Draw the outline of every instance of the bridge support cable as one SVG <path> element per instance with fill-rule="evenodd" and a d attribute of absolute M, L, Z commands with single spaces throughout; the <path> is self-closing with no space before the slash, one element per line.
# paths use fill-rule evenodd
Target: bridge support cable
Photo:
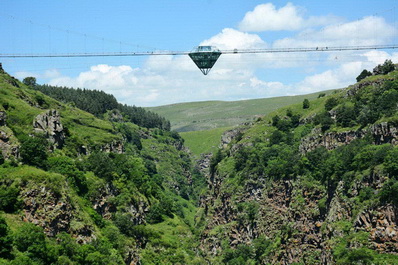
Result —
<path fill-rule="evenodd" d="M 356 46 L 323 47 L 293 48 L 281 48 L 259 49 L 244 49 L 222 50 L 219 51 L 223 54 L 251 54 L 274 53 L 293 53 L 316 52 L 336 52 L 345 51 L 368 50 L 381 50 L 398 49 L 398 44 L 393 44 L 389 45 L 358 46 Z M 183 55 L 189 55 L 190 52 L 186 51 L 149 51 L 147 52 L 118 52 L 108 53 L 104 52 L 100 53 L 65 53 L 43 54 L 45 53 L 37 54 L 32 53 L 30 54 L 12 54 L 0 53 L 0 58 L 53 58 L 88 57 L 112 57 L 135 56 L 150 56 Z"/>

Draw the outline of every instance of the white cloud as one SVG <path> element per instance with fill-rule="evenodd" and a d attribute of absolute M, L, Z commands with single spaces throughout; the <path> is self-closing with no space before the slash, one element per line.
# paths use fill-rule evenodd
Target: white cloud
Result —
<path fill-rule="evenodd" d="M 362 62 L 349 62 L 341 65 L 334 69 L 332 69 L 310 76 L 305 77 L 303 80 L 295 85 L 295 94 L 303 94 L 316 92 L 325 90 L 343 88 L 355 83 L 355 79 L 364 68 L 365 64 Z"/>
<path fill-rule="evenodd" d="M 37 79 L 41 78 L 45 79 L 49 79 L 56 78 L 61 76 L 61 73 L 56 69 L 49 69 L 42 73 L 36 73 L 25 71 L 21 71 L 14 73 L 15 77 L 21 80 L 22 80 L 26 77 L 34 77 Z"/>
<path fill-rule="evenodd" d="M 64 76 L 54 69 L 36 77 L 49 78 L 49 84 L 101 90 L 112 94 L 122 103 L 141 106 L 154 106 L 182 102 L 212 100 L 234 100 L 309 93 L 329 89 L 342 88 L 355 82 L 355 77 L 364 69 L 370 70 L 387 59 L 398 61 L 398 53 L 390 54 L 384 51 L 355 52 L 317 53 L 277 53 L 255 54 L 223 54 L 208 75 L 204 76 L 188 56 L 148 56 L 138 68 L 125 65 L 116 65 L 98 64 L 74 77 Z M 314 17 L 304 17 L 304 10 L 290 3 L 279 9 L 270 3 L 258 6 L 247 14 L 238 27 L 242 30 L 251 31 L 276 30 L 303 30 L 295 36 L 277 40 L 270 45 L 257 34 L 244 32 L 231 28 L 225 28 L 219 33 L 201 42 L 200 45 L 213 45 L 222 50 L 245 49 L 257 49 L 291 47 L 341 46 L 352 45 L 371 45 L 384 44 L 394 36 L 394 29 L 382 18 L 374 16 L 351 22 L 335 24 L 336 18 L 332 16 Z M 329 25 L 320 30 L 314 30 L 314 26 Z M 276 75 L 269 75 L 265 69 L 271 69 Z M 28 73 L 19 73 L 28 76 L 35 76 Z M 296 75 L 294 81 L 290 77 Z"/>
<path fill-rule="evenodd" d="M 326 25 L 339 21 L 340 19 L 334 16 L 324 16 L 304 18 L 305 11 L 303 8 L 296 6 L 291 3 L 287 3 L 285 6 L 278 9 L 271 3 L 267 3 L 256 6 L 253 11 L 250 11 L 246 13 L 243 19 L 239 24 L 239 29 L 243 31 L 269 31 L 292 30 L 298 30 L 307 27 L 312 27 Z"/>
<path fill-rule="evenodd" d="M 396 30 L 381 17 L 370 16 L 356 21 L 331 25 L 327 26 L 320 30 L 313 30 L 311 29 L 300 32 L 297 36 L 278 40 L 273 43 L 273 47 L 277 48 L 288 47 L 292 48 L 301 47 L 323 47 L 354 46 L 365 46 L 386 44 L 394 37 Z"/>
<path fill-rule="evenodd" d="M 216 47 L 222 50 L 243 49 L 253 49 L 266 48 L 267 44 L 258 36 L 259 35 L 246 33 L 230 28 L 224 28 L 222 32 L 214 36 L 207 40 L 203 41 L 200 45 L 211 45 Z"/>

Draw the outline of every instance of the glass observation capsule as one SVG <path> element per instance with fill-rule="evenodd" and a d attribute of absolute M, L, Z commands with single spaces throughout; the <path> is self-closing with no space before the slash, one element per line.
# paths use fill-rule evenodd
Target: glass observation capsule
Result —
<path fill-rule="evenodd" d="M 216 62 L 220 56 L 222 54 L 220 50 L 213 46 L 198 46 L 191 52 L 189 54 L 190 57 L 197 66 L 202 72 L 205 75 L 207 75 Z"/>

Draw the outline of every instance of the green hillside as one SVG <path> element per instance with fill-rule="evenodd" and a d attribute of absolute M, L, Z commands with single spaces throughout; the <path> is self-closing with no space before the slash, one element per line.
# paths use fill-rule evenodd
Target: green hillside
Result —
<path fill-rule="evenodd" d="M 217 151 L 220 142 L 221 136 L 228 128 L 221 127 L 223 128 L 217 128 L 208 130 L 198 131 L 184 132 L 180 133 L 181 137 L 184 139 L 184 143 L 197 158 L 202 154 L 207 153 L 212 153 Z"/>
<path fill-rule="evenodd" d="M 311 100 L 316 98 L 321 94 L 330 94 L 334 90 L 330 90 L 306 95 L 290 96 L 270 98 L 235 101 L 228 102 L 226 101 L 214 101 L 196 102 L 175 104 L 149 108 L 148 109 L 170 120 L 172 129 L 181 132 L 206 130 L 223 127 L 229 127 L 253 120 L 257 116 L 263 116 L 281 107 L 297 103 L 301 103 L 305 99 Z"/>
<path fill-rule="evenodd" d="M 131 121 L 143 122 L 141 117 L 126 117 L 126 111 L 109 109 L 92 114 L 75 107 L 76 90 L 64 88 L 72 102 L 60 102 L 20 82 L 0 69 L 0 265 L 84 264 L 91 265 L 126 264 L 393 264 L 398 264 L 398 69 L 388 60 L 368 76 L 351 86 L 305 102 L 301 101 L 274 110 L 248 123 L 229 130 L 221 145 L 215 143 L 225 128 L 184 133 L 184 139 L 176 132 L 163 127 L 168 122 L 154 115 L 159 127 L 144 128 Z M 184 142 L 192 148 L 193 155 L 184 147 Z M 104 109 L 105 105 L 99 104 L 95 108 Z M 209 151 L 213 154 L 198 156 Z"/>
<path fill-rule="evenodd" d="M 206 236 L 201 242 L 201 249 L 214 264 L 398 264 L 398 241 L 391 235 L 397 233 L 397 220 L 388 216 L 397 216 L 398 168 L 397 126 L 398 122 L 398 72 L 394 71 L 369 77 L 354 85 L 328 96 L 311 101 L 305 108 L 299 104 L 288 106 L 271 113 L 235 134 L 229 145 L 219 150 L 210 161 L 209 190 L 202 200 L 207 202 L 205 212 L 210 218 L 203 232 Z"/>
<path fill-rule="evenodd" d="M 198 240 L 194 221 L 199 193 L 205 182 L 203 176 L 194 172 L 190 157 L 184 150 L 182 138 L 176 133 L 160 128 L 143 128 L 120 117 L 123 111 L 93 115 L 77 108 L 75 102 L 63 103 L 45 95 L 31 87 L 26 86 L 0 69 L 0 264 L 36 265 L 45 264 L 119 264 L 142 262 L 146 264 L 169 264 L 173 263 L 188 264 L 200 264 L 204 261 L 194 253 Z M 64 88 L 75 99 L 76 90 Z M 165 120 L 159 119 L 161 128 Z"/>

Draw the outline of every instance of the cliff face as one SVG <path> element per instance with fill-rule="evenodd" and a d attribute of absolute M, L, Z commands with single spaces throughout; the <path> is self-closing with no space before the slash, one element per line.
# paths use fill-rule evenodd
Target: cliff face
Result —
<path fill-rule="evenodd" d="M 370 126 L 366 129 L 361 129 L 356 131 L 336 132 L 332 132 L 322 133 L 320 128 L 317 128 L 312 131 L 311 135 L 307 137 L 302 139 L 299 148 L 300 152 L 304 153 L 312 151 L 321 146 L 325 147 L 328 150 L 332 150 L 340 146 L 350 144 L 353 140 L 362 138 L 368 134 L 373 138 L 373 143 L 376 145 L 387 144 L 398 145 L 398 129 L 393 123 L 383 122 L 378 124 L 374 124 Z"/>
<path fill-rule="evenodd" d="M 242 187 L 232 191 L 228 191 L 228 179 L 217 174 L 208 176 L 209 195 L 202 199 L 202 205 L 206 210 L 208 221 L 202 235 L 200 249 L 211 257 L 222 256 L 225 251 L 225 240 L 232 249 L 245 245 L 253 246 L 253 242 L 260 237 L 264 237 L 272 241 L 277 240 L 274 246 L 270 247 L 268 255 L 260 260 L 262 264 L 288 264 L 304 262 L 304 264 L 332 264 L 336 263 L 333 253 L 335 239 L 343 238 L 348 233 L 365 232 L 369 233 L 369 239 L 367 243 L 358 243 L 361 247 L 365 246 L 380 253 L 395 254 L 398 250 L 397 237 L 398 229 L 397 206 L 392 204 L 380 206 L 371 206 L 362 210 L 358 210 L 353 199 L 365 187 L 372 187 L 377 192 L 389 177 L 379 172 L 372 172 L 347 191 L 346 182 L 339 181 L 336 188 L 322 186 L 319 182 L 309 183 L 305 176 L 296 179 L 273 181 L 265 176 L 259 176 L 254 180 L 246 181 Z M 356 133 L 342 133 L 337 136 L 329 134 L 320 137 L 326 140 L 311 144 L 312 148 L 323 146 L 331 149 L 340 144 L 348 145 L 351 141 L 364 135 Z M 392 143 L 395 138 L 389 136 L 397 129 L 384 125 L 376 125 L 371 128 L 377 143 Z M 352 228 L 347 231 L 343 224 L 354 220 Z M 302 144 L 308 144 L 308 137 Z M 385 139 L 380 142 L 376 139 Z"/>
<path fill-rule="evenodd" d="M 390 77 L 372 81 L 365 81 L 340 92 L 338 99 L 339 105 L 329 112 L 334 127 L 324 132 L 320 126 L 316 127 L 312 123 L 316 114 L 311 113 L 301 118 L 300 125 L 289 125 L 291 114 L 283 119 L 283 124 L 270 125 L 277 119 L 226 132 L 221 145 L 223 157 L 212 172 L 204 171 L 207 175 L 209 192 L 201 199 L 201 205 L 205 210 L 207 222 L 202 234 L 200 248 L 214 262 L 226 263 L 248 260 L 257 264 L 350 264 L 354 262 L 378 262 L 382 260 L 394 263 L 398 252 L 397 237 L 398 230 L 397 201 L 388 195 L 396 178 L 390 164 L 398 142 L 398 130 L 396 123 L 395 109 L 387 117 L 390 121 L 377 121 L 357 129 L 343 128 L 339 125 L 342 118 L 351 117 L 354 125 L 356 116 L 345 111 L 355 104 L 360 109 L 361 95 L 374 89 L 382 93 L 386 82 L 395 78 Z M 304 127 L 313 129 L 302 138 L 297 136 L 297 132 L 302 133 Z"/>
<path fill-rule="evenodd" d="M 19 156 L 19 143 L 15 136 L 14 135 L 13 131 L 8 127 L 6 122 L 7 120 L 7 115 L 6 111 L 0 111 L 0 151 L 2 155 L 5 159 L 10 159 L 8 158 L 14 157 L 18 158 Z"/>
<path fill-rule="evenodd" d="M 157 128 L 144 128 L 130 122 L 118 111 L 108 113 L 101 119 L 68 104 L 64 104 L 20 83 L 0 69 L 0 182 L 0 222 L 12 227 L 12 233 L 26 235 L 26 231 L 36 233 L 43 241 L 40 247 L 45 253 L 22 249 L 15 247 L 15 252 L 5 257 L 16 265 L 22 258 L 25 263 L 56 264 L 132 264 L 176 263 L 185 264 L 196 258 L 200 265 L 203 261 L 193 250 L 196 236 L 190 228 L 194 218 L 195 208 L 193 198 L 197 192 L 193 183 L 200 181 L 201 175 L 193 172 L 193 166 L 182 139 L 177 133 Z M 11 236 L 6 239 L 14 245 L 16 240 Z M 39 241 L 34 241 L 25 244 L 34 245 Z M 177 257 L 171 254 L 180 251 Z M 0 252 L 0 261 L 4 257 Z"/>
<path fill-rule="evenodd" d="M 60 119 L 60 113 L 56 110 L 49 110 L 44 113 L 37 116 L 33 122 L 34 132 L 44 134 L 51 144 L 52 148 L 57 148 L 61 149 L 63 147 L 65 139 L 65 134 L 63 126 Z"/>

